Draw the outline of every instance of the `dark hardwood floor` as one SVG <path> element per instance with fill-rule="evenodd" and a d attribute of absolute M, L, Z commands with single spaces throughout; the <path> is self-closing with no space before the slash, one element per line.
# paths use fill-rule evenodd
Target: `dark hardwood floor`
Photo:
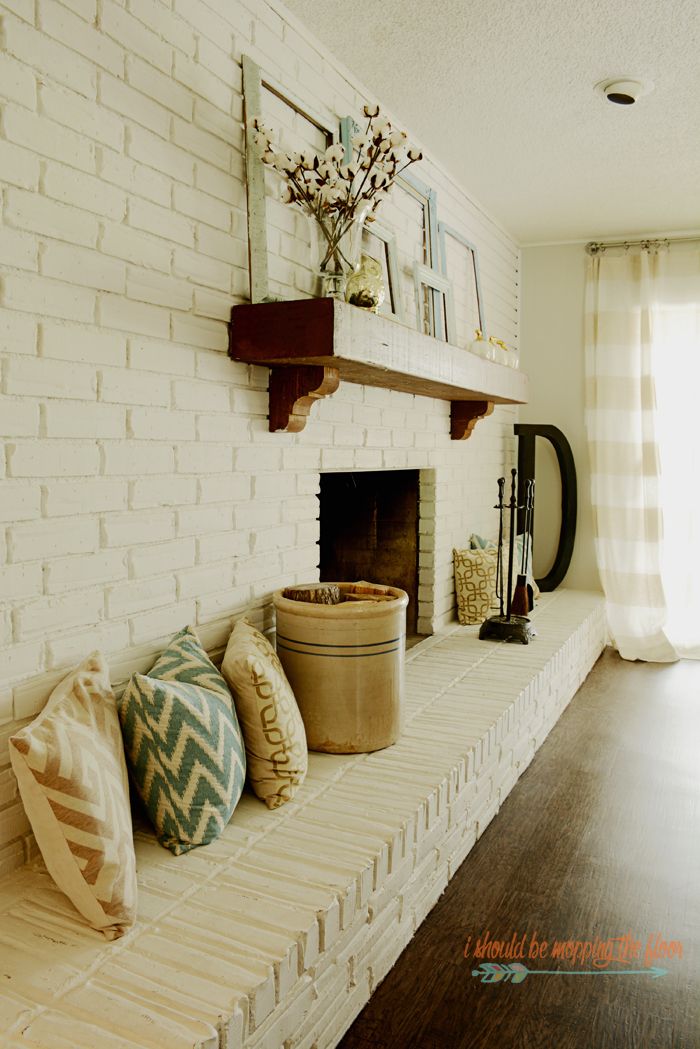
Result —
<path fill-rule="evenodd" d="M 700 661 L 663 665 L 624 662 L 608 649 L 402 956 L 340 1044 L 342 1049 L 678 1049 L 700 1049 Z M 535 933 L 538 939 L 591 941 L 630 934 L 642 943 L 640 959 L 626 968 L 644 968 L 648 935 L 682 942 L 682 958 L 657 958 L 646 963 L 667 969 L 667 975 L 528 975 L 521 984 L 483 984 L 471 974 L 480 961 L 463 955 L 468 935 L 475 939 L 487 930 L 498 940 Z M 550 958 L 523 962 L 532 969 L 591 969 L 591 965 Z"/>

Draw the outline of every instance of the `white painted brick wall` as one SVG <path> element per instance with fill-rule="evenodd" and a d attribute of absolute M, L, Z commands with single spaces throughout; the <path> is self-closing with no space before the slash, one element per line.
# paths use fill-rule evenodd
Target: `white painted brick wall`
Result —
<path fill-rule="evenodd" d="M 307 429 L 298 436 L 267 433 L 267 370 L 233 363 L 226 358 L 228 311 L 248 295 L 246 209 L 240 59 L 248 53 L 295 95 L 333 120 L 360 111 L 366 97 L 304 31 L 287 22 L 272 0 L 175 0 L 171 5 L 144 0 L 6 0 L 0 4 L 0 194 L 0 696 L 0 784 L 8 769 L 6 736 L 40 708 L 61 672 L 98 644 L 126 674 L 135 663 L 145 670 L 162 641 L 187 622 L 224 635 L 234 616 L 246 609 L 259 624 L 271 625 L 269 594 L 277 587 L 317 576 L 319 470 L 419 469 L 424 503 L 421 530 L 421 630 L 453 618 L 452 549 L 473 531 L 492 532 L 494 481 L 512 457 L 514 409 L 500 408 L 463 444 L 449 441 L 449 406 L 426 398 L 348 385 L 314 408 Z M 439 216 L 478 244 L 489 329 L 512 344 L 517 343 L 518 248 L 437 166 L 424 161 L 419 175 L 437 190 Z M 307 221 L 270 202 L 270 272 L 286 296 L 310 293 Z M 32 849 L 16 796 L 0 792 L 0 869 L 15 864 Z M 384 214 L 399 237 L 406 313 L 412 317 L 410 259 L 419 249 L 410 200 L 397 201 Z"/>

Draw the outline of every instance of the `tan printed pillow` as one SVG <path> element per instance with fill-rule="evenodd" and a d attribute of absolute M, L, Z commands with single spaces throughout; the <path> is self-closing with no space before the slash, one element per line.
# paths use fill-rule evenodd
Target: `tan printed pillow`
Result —
<path fill-rule="evenodd" d="M 463 625 L 479 624 L 492 613 L 495 597 L 497 559 L 497 550 L 473 550 L 469 549 L 459 550 L 455 549 L 453 552 L 454 560 L 455 589 L 457 602 L 458 620 Z"/>
<path fill-rule="evenodd" d="M 278 657 L 268 640 L 246 620 L 242 619 L 237 622 L 229 640 L 221 668 L 224 677 L 233 693 L 237 713 L 245 744 L 248 775 L 254 791 L 270 808 L 275 808 L 290 800 L 307 775 L 308 755 L 305 729 L 297 703 Z"/>
<path fill-rule="evenodd" d="M 24 807 L 50 875 L 90 925 L 111 939 L 121 936 L 135 920 L 137 885 L 127 772 L 115 698 L 110 686 L 108 667 L 101 653 L 95 652 L 55 688 L 39 717 L 10 738 L 10 754 Z"/>

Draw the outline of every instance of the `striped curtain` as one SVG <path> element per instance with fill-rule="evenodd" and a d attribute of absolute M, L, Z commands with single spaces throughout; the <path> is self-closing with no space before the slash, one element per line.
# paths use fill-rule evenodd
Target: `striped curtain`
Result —
<path fill-rule="evenodd" d="M 698 395 L 700 388 L 700 246 L 676 243 L 657 260 L 657 277 L 653 286 L 653 341 L 652 367 L 655 378 L 657 405 L 657 436 L 660 452 L 661 505 L 663 510 L 662 576 L 668 609 L 665 631 L 680 658 L 700 659 L 700 572 L 697 567 L 700 548 L 700 452 L 697 439 Z"/>
<path fill-rule="evenodd" d="M 665 662 L 679 658 L 666 632 L 667 609 L 662 576 L 662 515 L 660 505 L 660 459 L 657 441 L 655 382 L 653 376 L 653 346 L 654 288 L 661 256 L 647 251 L 622 253 L 604 252 L 589 258 L 586 288 L 586 424 L 591 460 L 591 486 L 596 554 L 607 605 L 610 635 L 623 658 Z"/>

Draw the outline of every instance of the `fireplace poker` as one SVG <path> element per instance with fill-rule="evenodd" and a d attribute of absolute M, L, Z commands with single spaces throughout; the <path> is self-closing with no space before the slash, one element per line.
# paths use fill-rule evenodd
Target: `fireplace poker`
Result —
<path fill-rule="evenodd" d="M 516 496 L 516 478 L 517 472 L 514 468 L 511 472 L 511 493 L 509 503 L 504 503 L 505 478 L 498 478 L 499 500 L 496 507 L 499 511 L 499 542 L 497 556 L 496 590 L 500 606 L 500 614 L 487 617 L 481 625 L 478 636 L 480 640 L 506 641 L 527 644 L 534 635 L 527 617 L 513 613 L 512 602 L 513 564 L 514 556 Z M 504 616 L 503 573 L 503 511 L 507 505 L 510 510 L 510 528 L 509 547 L 507 613 Z"/>
<path fill-rule="evenodd" d="M 510 512 L 509 557 L 508 568 L 507 597 L 507 609 L 506 618 L 510 623 L 512 608 L 513 563 L 514 557 L 515 529 L 515 514 L 517 501 L 516 496 L 516 479 L 517 471 L 514 467 L 511 471 L 511 492 L 509 504 Z"/>
<path fill-rule="evenodd" d="M 527 572 L 529 552 L 529 526 L 533 481 L 529 479 L 526 483 L 526 490 L 524 510 L 520 572 L 518 574 L 512 602 L 512 613 L 519 615 L 527 615 L 532 607 L 532 592 L 527 583 Z"/>
<path fill-rule="evenodd" d="M 496 595 L 499 599 L 500 615 L 502 618 L 504 614 L 503 560 L 503 523 L 504 493 L 506 480 L 504 476 L 498 479 L 498 503 L 496 508 L 499 510 L 499 526 L 497 560 Z"/>
<path fill-rule="evenodd" d="M 532 538 L 534 514 L 534 504 L 535 482 L 534 478 L 527 481 L 527 495 L 526 499 L 528 508 L 526 523 L 527 550 L 525 566 L 526 578 L 530 568 L 530 559 L 532 552 Z M 528 583 L 527 587 L 529 606 L 529 610 L 534 609 L 534 593 L 532 585 Z"/>

